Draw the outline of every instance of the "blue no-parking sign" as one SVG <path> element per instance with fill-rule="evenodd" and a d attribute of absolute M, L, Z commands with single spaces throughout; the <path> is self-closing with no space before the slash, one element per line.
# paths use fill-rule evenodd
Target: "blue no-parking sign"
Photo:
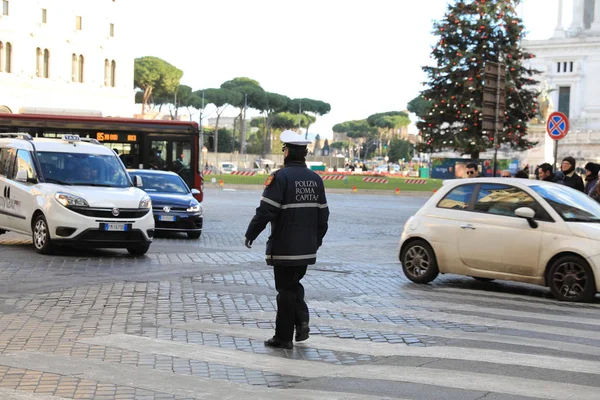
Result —
<path fill-rule="evenodd" d="M 569 122 L 567 117 L 564 113 L 560 112 L 554 112 L 549 116 L 546 127 L 548 135 L 554 140 L 559 140 L 565 137 L 569 130 Z"/>

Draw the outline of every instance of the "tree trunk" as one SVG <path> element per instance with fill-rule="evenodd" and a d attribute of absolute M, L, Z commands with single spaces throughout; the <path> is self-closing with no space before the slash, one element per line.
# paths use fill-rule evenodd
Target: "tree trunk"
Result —
<path fill-rule="evenodd" d="M 264 136 L 263 141 L 261 148 L 262 148 L 261 154 L 261 158 L 266 158 L 266 155 L 268 151 L 268 144 L 269 146 L 268 139 L 268 133 L 267 124 L 268 114 L 267 112 L 263 123 L 263 132 Z"/>
<path fill-rule="evenodd" d="M 245 130 L 245 112 L 244 108 L 242 108 L 239 115 L 240 119 L 240 154 L 244 154 L 245 152 L 246 133 Z"/>
<path fill-rule="evenodd" d="M 144 115 L 145 113 L 146 107 L 148 103 L 148 101 L 152 93 L 152 87 L 146 87 L 144 90 L 142 105 L 142 113 L 140 114 Z"/>
<path fill-rule="evenodd" d="M 237 118 L 238 117 L 234 118 L 233 124 L 232 141 L 233 145 L 232 149 L 232 153 L 235 152 L 235 148 L 236 148 L 235 144 L 236 132 L 236 124 Z"/>

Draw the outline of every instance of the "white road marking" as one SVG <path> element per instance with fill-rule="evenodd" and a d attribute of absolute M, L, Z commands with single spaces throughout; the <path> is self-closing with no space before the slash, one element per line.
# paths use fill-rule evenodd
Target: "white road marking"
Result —
<path fill-rule="evenodd" d="M 355 320 L 332 318 L 320 318 L 311 316 L 310 321 L 311 325 L 318 325 L 344 329 L 358 329 L 368 331 L 380 331 L 385 332 L 432 336 L 453 339 L 487 342 L 544 348 L 575 353 L 594 355 L 600 356 L 600 348 L 583 344 L 573 343 L 565 344 L 565 341 L 532 338 L 519 336 L 501 335 L 490 332 L 470 332 L 425 326 L 421 327 L 407 327 L 388 322 L 368 322 L 359 320 Z M 274 313 L 260 312 L 242 313 L 238 315 L 248 318 L 253 318 L 262 321 L 274 322 Z"/>
<path fill-rule="evenodd" d="M 318 301 L 309 301 L 309 307 L 318 310 L 324 310 L 349 313 L 394 316 L 433 320 L 475 325 L 481 325 L 489 327 L 503 328 L 530 331 L 555 335 L 560 335 L 599 340 L 600 338 L 600 332 L 598 331 L 559 327 L 535 323 L 531 323 L 474 316 L 439 312 L 392 309 L 385 307 L 377 307 L 355 306 L 344 303 L 338 303 Z"/>
<path fill-rule="evenodd" d="M 542 320 L 546 320 L 554 322 L 564 322 L 578 324 L 584 324 L 600 326 L 600 312 L 596 313 L 597 315 L 587 318 L 564 315 L 537 313 L 490 307 L 467 304 L 452 304 L 447 302 L 417 299 L 392 299 L 394 300 L 387 300 L 393 304 L 397 304 L 414 306 L 432 308 L 438 308 L 442 310 L 448 310 L 486 313 L 505 316 L 510 316 Z"/>
<path fill-rule="evenodd" d="M 301 360 L 294 360 L 247 352 L 185 343 L 175 343 L 171 341 L 120 334 L 106 336 L 99 336 L 79 341 L 83 343 L 183 358 L 239 367 L 279 373 L 307 378 L 348 378 L 392 381 L 441 386 L 469 390 L 475 390 L 558 400 L 588 400 L 597 396 L 599 388 L 580 385 L 496 375 L 419 367 L 383 366 L 364 365 L 350 366 L 341 366 Z"/>
<path fill-rule="evenodd" d="M 560 303 L 556 301 L 529 296 L 507 295 L 506 298 L 500 298 L 492 297 L 497 293 L 491 292 L 475 291 L 469 290 L 465 293 L 449 288 L 437 288 L 434 290 L 401 289 L 403 294 L 422 297 L 428 300 L 432 297 L 439 298 L 456 300 L 457 302 L 472 301 L 479 303 L 485 302 L 505 306 L 514 306 L 518 308 L 525 306 L 544 310 L 557 311 L 567 313 L 589 314 L 595 317 L 599 315 L 600 310 L 585 308 L 581 306 L 577 306 L 573 303 Z M 349 299 L 365 299 L 371 301 L 378 301 L 383 302 L 401 300 L 397 297 L 368 296 L 362 295 L 361 296 L 349 297 Z M 547 303 L 539 303 L 538 300 L 543 300 Z M 469 294 L 475 292 L 480 294 Z M 516 300 L 520 298 L 523 300 Z"/>
<path fill-rule="evenodd" d="M 551 299 L 543 298 L 532 296 L 507 293 L 492 291 L 488 291 L 471 289 L 467 289 L 444 287 L 436 287 L 434 291 L 449 292 L 459 294 L 464 293 L 479 296 L 480 300 L 489 298 L 486 296 L 491 296 L 499 298 L 515 299 L 519 299 L 527 301 L 532 301 L 556 305 L 560 301 Z M 586 303 L 560 303 L 576 309 L 578 313 L 581 309 L 586 309 L 590 310 L 595 308 L 600 310 L 600 304 Z"/>
<path fill-rule="evenodd" d="M 51 353 L 22 351 L 14 353 L 6 353 L 0 354 L 0 365 L 6 365 L 11 367 L 42 371 L 105 383 L 138 388 L 159 392 L 172 394 L 178 396 L 206 400 L 228 400 L 251 399 L 280 400 L 283 395 L 286 399 L 299 400 L 376 400 L 382 397 L 348 393 L 299 389 L 276 389 L 211 379 L 179 374 L 157 370 L 146 367 L 135 367 Z M 15 400 L 56 400 L 51 398 L 36 397 L 15 398 Z M 128 335 L 118 335 L 117 340 L 129 339 Z M 140 350 L 146 353 L 151 353 L 154 348 Z M 146 345 L 152 341 L 145 339 Z M 248 368 L 257 369 L 253 365 Z M 205 348 L 200 346 L 200 352 Z"/>
<path fill-rule="evenodd" d="M 64 400 L 65 398 L 52 395 L 38 393 L 34 393 L 26 391 L 22 391 L 4 388 L 0 388 L 0 399 L 5 400 Z"/>
<path fill-rule="evenodd" d="M 466 351 L 464 347 L 444 346 L 419 347 L 402 344 L 394 344 L 323 337 L 319 335 L 313 335 L 306 345 L 312 348 L 326 349 L 334 351 L 355 353 L 379 357 L 388 356 L 406 356 L 494 363 L 498 364 L 524 366 L 562 371 L 596 374 L 600 375 L 600 362 L 591 361 L 562 357 L 520 353 L 487 349 L 471 348 Z M 246 337 L 254 339 L 263 339 L 268 338 L 270 332 L 263 329 L 240 326 L 201 322 L 191 322 L 174 326 L 183 329 L 237 337 Z"/>

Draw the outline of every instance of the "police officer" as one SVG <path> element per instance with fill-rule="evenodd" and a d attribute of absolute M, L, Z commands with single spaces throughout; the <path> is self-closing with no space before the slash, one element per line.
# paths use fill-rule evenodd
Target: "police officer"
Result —
<path fill-rule="evenodd" d="M 249 248 L 268 223 L 271 222 L 271 234 L 268 239 L 266 249 L 266 262 L 274 268 L 275 285 L 277 292 L 277 310 L 275 336 L 265 342 L 265 346 L 289 349 L 293 348 L 292 339 L 296 328 L 295 340 L 300 342 L 309 338 L 309 315 L 308 308 L 304 300 L 304 289 L 300 281 L 306 273 L 307 265 L 315 264 L 317 252 L 327 231 L 329 212 L 323 182 L 319 175 L 307 168 L 305 158 L 309 141 L 295 132 L 287 130 L 281 134 L 284 156 L 284 167 L 274 172 L 267 178 L 259 207 L 249 225 L 245 235 L 245 245 Z"/>

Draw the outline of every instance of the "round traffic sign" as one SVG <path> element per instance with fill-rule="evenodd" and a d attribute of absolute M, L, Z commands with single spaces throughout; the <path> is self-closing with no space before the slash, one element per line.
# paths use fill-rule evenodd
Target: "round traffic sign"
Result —
<path fill-rule="evenodd" d="M 569 130 L 569 122 L 567 117 L 564 113 L 560 112 L 553 112 L 548 118 L 546 127 L 548 135 L 554 140 L 560 140 L 566 136 Z"/>

